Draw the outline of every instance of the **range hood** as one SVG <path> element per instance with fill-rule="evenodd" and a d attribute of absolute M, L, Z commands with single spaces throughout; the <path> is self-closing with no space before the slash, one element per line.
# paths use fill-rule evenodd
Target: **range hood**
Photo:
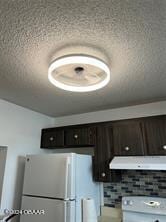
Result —
<path fill-rule="evenodd" d="M 123 156 L 125 157 L 119 156 L 121 157 L 114 157 L 112 161 L 110 162 L 109 167 L 111 169 L 131 170 L 166 170 L 166 156 Z"/>

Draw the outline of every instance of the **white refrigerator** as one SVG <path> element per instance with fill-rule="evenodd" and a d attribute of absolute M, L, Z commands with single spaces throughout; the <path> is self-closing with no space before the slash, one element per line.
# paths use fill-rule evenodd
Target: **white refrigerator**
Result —
<path fill-rule="evenodd" d="M 95 201 L 96 210 L 98 215 L 100 214 L 100 187 L 98 183 L 93 182 L 92 177 L 92 157 L 87 155 L 80 155 L 72 153 L 64 153 L 62 154 L 51 154 L 29 155 L 26 157 L 26 161 L 24 179 L 22 202 L 22 210 L 36 210 L 34 214 L 28 213 L 28 211 L 25 211 L 25 214 L 21 215 L 20 222 L 66 222 L 82 222 L 82 204 L 81 202 L 82 198 L 93 198 Z"/>

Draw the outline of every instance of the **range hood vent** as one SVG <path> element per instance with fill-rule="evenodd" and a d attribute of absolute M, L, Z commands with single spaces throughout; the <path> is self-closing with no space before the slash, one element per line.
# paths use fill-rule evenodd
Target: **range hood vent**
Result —
<path fill-rule="evenodd" d="M 110 162 L 109 167 L 111 169 L 129 170 L 166 170 L 166 156 L 126 156 L 122 157 L 122 156 L 120 157 L 114 157 L 112 161 Z"/>

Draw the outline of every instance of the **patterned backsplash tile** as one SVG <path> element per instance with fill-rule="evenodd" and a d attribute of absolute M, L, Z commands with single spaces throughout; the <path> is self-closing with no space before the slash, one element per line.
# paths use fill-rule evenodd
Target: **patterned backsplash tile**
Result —
<path fill-rule="evenodd" d="M 123 196 L 139 195 L 165 197 L 166 199 L 166 171 L 146 171 L 136 170 L 138 171 L 132 170 L 127 170 L 123 172 L 122 177 L 122 181 L 118 183 L 104 183 L 104 204 L 105 206 L 114 207 L 118 207 L 118 209 L 121 205 L 121 200 Z"/>

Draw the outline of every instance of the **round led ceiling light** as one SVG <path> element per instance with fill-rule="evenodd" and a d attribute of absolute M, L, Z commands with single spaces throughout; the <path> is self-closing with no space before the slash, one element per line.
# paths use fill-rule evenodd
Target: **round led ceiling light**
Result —
<path fill-rule="evenodd" d="M 95 57 L 87 55 L 68 55 L 59 58 L 53 61 L 49 67 L 48 72 L 48 78 L 51 83 L 57 87 L 62 89 L 64 90 L 76 92 L 84 92 L 93 91 L 101 88 L 107 85 L 110 80 L 110 70 L 107 64 L 101 60 Z"/>

